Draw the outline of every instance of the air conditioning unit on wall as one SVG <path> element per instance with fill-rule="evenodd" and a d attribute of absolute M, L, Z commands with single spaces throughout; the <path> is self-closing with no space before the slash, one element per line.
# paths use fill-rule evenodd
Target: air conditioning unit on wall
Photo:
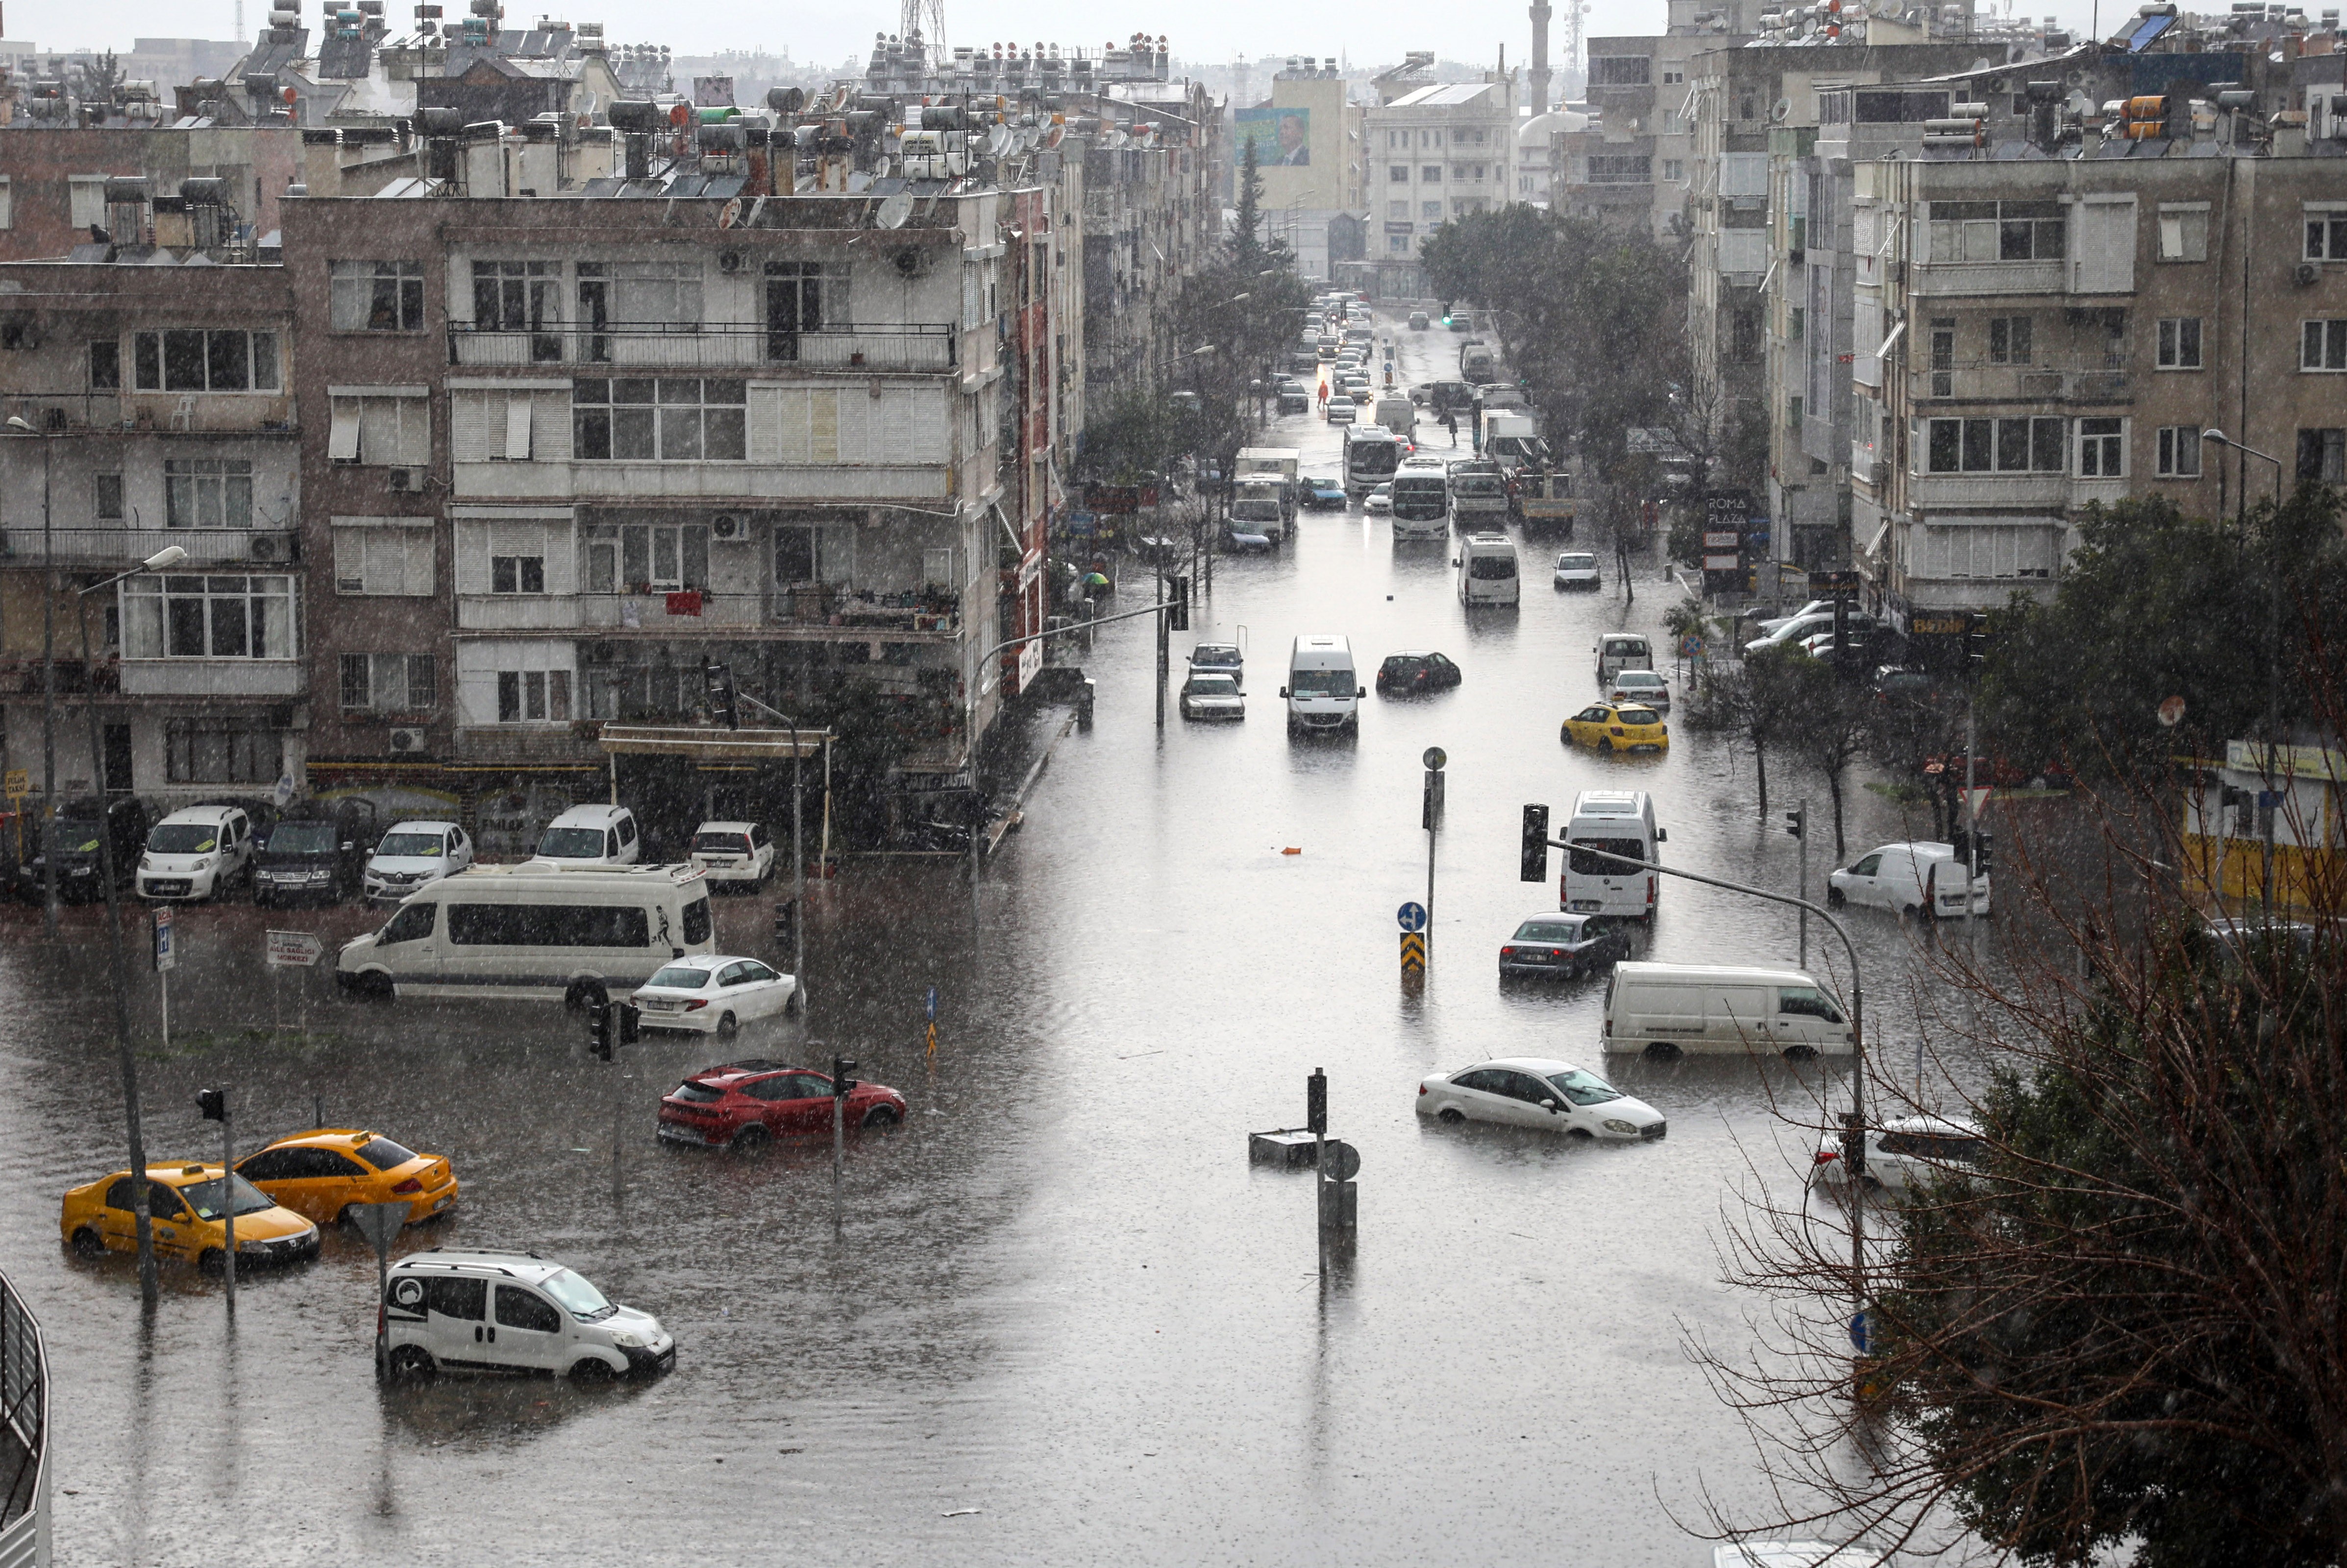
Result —
<path fill-rule="evenodd" d="M 427 732 L 421 728 L 394 728 L 388 733 L 388 748 L 395 755 L 414 755 L 423 753 L 427 748 Z"/>
<path fill-rule="evenodd" d="M 744 542 L 751 537 L 747 518 L 736 514 L 718 514 L 712 518 L 711 532 L 712 539 L 722 542 Z"/>
<path fill-rule="evenodd" d="M 386 470 L 387 488 L 394 493 L 419 493 L 424 489 L 425 469 L 417 466 L 395 466 Z"/>

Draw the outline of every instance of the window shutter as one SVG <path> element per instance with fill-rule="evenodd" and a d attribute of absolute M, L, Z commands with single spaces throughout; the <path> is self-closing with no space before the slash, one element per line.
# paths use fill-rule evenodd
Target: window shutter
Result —
<path fill-rule="evenodd" d="M 485 594 L 491 590 L 488 542 L 490 525 L 485 522 L 466 521 L 456 524 L 456 588 L 459 594 Z"/>
<path fill-rule="evenodd" d="M 361 404 L 359 399 L 336 397 L 331 400 L 331 419 L 329 446 L 330 461 L 342 463 L 355 463 L 360 458 Z"/>
<path fill-rule="evenodd" d="M 402 575 L 402 590 L 409 596 L 429 597 L 434 593 L 435 530 L 429 527 L 395 529 L 404 545 L 404 569 Z"/>
<path fill-rule="evenodd" d="M 830 390 L 814 390 L 805 394 L 808 403 L 808 437 L 805 461 L 816 464 L 832 464 L 840 461 L 839 426 L 840 423 L 839 394 Z"/>
<path fill-rule="evenodd" d="M 533 460 L 548 463 L 571 461 L 571 429 L 568 392 L 534 393 L 529 398 L 535 414 L 531 437 Z"/>
<path fill-rule="evenodd" d="M 509 395 L 506 399 L 505 436 L 503 455 L 506 460 L 526 462 L 530 459 L 533 399 L 528 393 Z"/>
<path fill-rule="evenodd" d="M 450 394 L 452 429 L 452 459 L 457 462 L 482 462 L 494 456 L 490 421 L 494 414 L 501 410 L 502 401 L 497 395 L 484 392 L 460 391 Z M 501 448 L 502 432 L 498 437 Z"/>
<path fill-rule="evenodd" d="M 334 558 L 335 588 L 338 594 L 356 594 L 365 592 L 364 560 L 364 528 L 339 525 L 332 529 Z"/>
<path fill-rule="evenodd" d="M 397 433 L 397 443 L 391 461 L 410 465 L 426 465 L 430 458 L 430 438 L 429 401 L 427 397 L 407 397 L 395 400 Z"/>

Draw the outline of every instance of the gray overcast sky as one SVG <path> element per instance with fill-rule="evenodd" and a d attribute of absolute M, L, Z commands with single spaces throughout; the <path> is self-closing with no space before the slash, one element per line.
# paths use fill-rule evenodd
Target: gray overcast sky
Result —
<path fill-rule="evenodd" d="M 1248 0 L 1211 0 L 1182 5 L 1120 5 L 1106 13 L 1078 0 L 946 0 L 948 41 L 970 44 L 1037 40 L 1096 48 L 1144 25 L 1166 35 L 1178 59 L 1225 63 L 1236 54 L 1339 56 L 1357 65 L 1395 63 L 1410 48 L 1432 49 L 1447 59 L 1494 60 L 1501 44 L 1520 63 L 1530 43 L 1525 4 L 1514 0 L 1476 8 L 1472 16 L 1398 0 L 1359 0 L 1315 7 L 1286 6 L 1270 25 Z M 896 29 L 895 6 L 784 6 L 743 0 L 707 0 L 685 8 L 666 0 L 507 0 L 507 25 L 522 25 L 543 15 L 604 23 L 613 42 L 664 42 L 680 53 L 704 54 L 730 48 L 787 51 L 795 61 L 834 64 L 868 48 L 874 31 Z M 128 47 L 138 36 L 230 37 L 234 30 L 234 0 L 108 0 L 88 6 L 17 0 L 6 12 L 7 37 L 48 48 Z M 1605 35 L 1658 31 L 1665 13 L 1660 0 L 1592 0 L 1590 33 Z M 2087 23 L 2087 5 L 2038 2 L 2024 15 L 2060 15 L 2074 26 Z M 244 0 L 247 38 L 266 21 L 267 0 Z M 413 0 L 385 0 L 395 27 L 412 15 Z M 305 23 L 322 14 L 321 0 L 299 0 Z M 2127 0 L 2109 0 L 2103 19 L 2116 25 Z M 442 0 L 451 21 L 467 11 L 466 0 Z M 1317 22 L 1302 17 L 1303 8 L 1319 12 Z"/>

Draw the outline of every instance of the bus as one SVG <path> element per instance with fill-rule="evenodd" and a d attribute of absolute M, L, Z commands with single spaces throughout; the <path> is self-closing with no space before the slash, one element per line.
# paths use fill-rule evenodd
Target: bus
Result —
<path fill-rule="evenodd" d="M 1447 477 L 1440 465 L 1415 459 L 1400 466 L 1392 479 L 1391 513 L 1393 537 L 1396 542 L 1412 539 L 1438 539 L 1447 538 L 1450 527 L 1450 493 Z"/>
<path fill-rule="evenodd" d="M 1348 497 L 1358 497 L 1393 477 L 1400 462 L 1402 447 L 1392 432 L 1378 425 L 1358 424 L 1345 428 L 1343 448 L 1344 483 Z"/>
<path fill-rule="evenodd" d="M 1481 460 L 1461 460 L 1450 465 L 1450 487 L 1454 519 L 1464 528 L 1480 522 L 1503 521 L 1509 507 L 1507 484 L 1496 464 Z"/>

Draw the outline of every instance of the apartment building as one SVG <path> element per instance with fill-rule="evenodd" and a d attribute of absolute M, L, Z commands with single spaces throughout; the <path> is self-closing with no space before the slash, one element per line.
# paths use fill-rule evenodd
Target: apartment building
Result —
<path fill-rule="evenodd" d="M 1689 70 L 1696 56 L 1721 46 L 1720 36 L 1692 27 L 1659 36 L 1591 38 L 1588 43 L 1588 116 L 1578 123 L 1558 123 L 1549 138 L 1550 205 L 1557 210 L 1646 229 L 1662 241 L 1683 241 L 1694 153 L 1687 110 Z"/>
<path fill-rule="evenodd" d="M 1515 85 L 1512 77 L 1489 72 L 1485 81 L 1419 86 L 1367 112 L 1373 261 L 1413 260 L 1428 237 L 1445 221 L 1496 208 L 1514 200 Z"/>
<path fill-rule="evenodd" d="M 1308 57 L 1289 60 L 1274 74 L 1271 97 L 1265 104 L 1234 108 L 1234 128 L 1239 138 L 1255 141 L 1262 183 L 1264 237 L 1284 241 L 1295 254 L 1302 276 L 1323 280 L 1334 278 L 1334 263 L 1362 259 L 1363 216 L 1369 200 L 1364 105 L 1353 101 L 1352 85 L 1332 58 L 1318 62 Z"/>
<path fill-rule="evenodd" d="M 294 315 L 285 269 L 241 259 L 180 196 L 148 200 L 144 179 L 110 181 L 126 233 L 136 204 L 163 242 L 83 247 L 82 260 L 0 263 L 0 411 L 9 423 L 0 433 L 0 691 L 8 765 L 31 770 L 36 794 L 43 791 L 45 651 L 55 655 L 54 746 L 59 794 L 134 790 L 161 804 L 270 790 L 282 776 L 302 773 L 309 689 L 301 545 L 301 437 L 292 369 Z M 131 568 L 172 544 L 189 552 L 179 569 L 134 578 L 97 600 L 77 592 L 84 583 Z M 91 757 L 84 704 L 99 709 L 101 754 Z"/>
<path fill-rule="evenodd" d="M 0 128 L 0 261 L 60 258 L 124 215 L 108 211 L 108 181 L 143 179 L 152 192 L 169 198 L 190 178 L 220 180 L 224 207 L 234 215 L 230 238 L 252 243 L 276 230 L 278 197 L 296 175 L 300 156 L 299 133 L 289 126 L 227 126 L 167 121 L 153 98 L 128 94 L 105 116 L 19 114 Z M 108 233 L 125 243 L 153 243 L 154 235 L 141 231 Z M 136 119 L 118 111 L 141 110 Z M 142 226 L 153 215 L 141 211 Z"/>

